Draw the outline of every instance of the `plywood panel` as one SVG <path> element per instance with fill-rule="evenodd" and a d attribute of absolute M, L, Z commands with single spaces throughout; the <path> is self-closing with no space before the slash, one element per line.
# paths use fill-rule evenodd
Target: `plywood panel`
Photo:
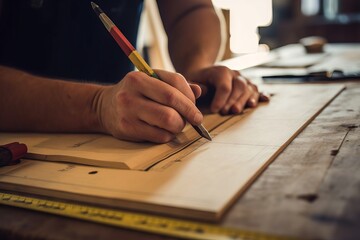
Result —
<path fill-rule="evenodd" d="M 178 134 L 176 138 L 170 142 L 165 144 L 141 143 L 122 141 L 111 136 L 100 134 L 62 134 L 16 133 L 0 133 L 0 145 L 12 142 L 18 142 L 25 143 L 28 147 L 28 152 L 24 158 L 51 161 L 56 161 L 95 166 L 136 170 L 144 170 L 162 160 L 188 146 L 200 138 L 197 132 L 188 124 L 182 133 Z M 204 124 L 210 131 L 229 118 L 229 116 L 210 115 L 205 119 Z"/>
<path fill-rule="evenodd" d="M 247 111 L 245 114 L 233 117 L 210 132 L 214 137 L 212 142 L 200 139 L 182 150 L 161 161 L 147 171 L 133 171 L 59 163 L 25 160 L 21 164 L 0 169 L 0 184 L 1 188 L 64 198 L 115 207 L 140 210 L 191 218 L 214 220 L 219 219 L 224 212 L 232 203 L 266 167 L 286 146 L 344 87 L 337 85 L 291 85 L 287 86 L 273 86 L 267 90 L 276 94 L 270 104 L 263 104 L 256 109 Z"/>

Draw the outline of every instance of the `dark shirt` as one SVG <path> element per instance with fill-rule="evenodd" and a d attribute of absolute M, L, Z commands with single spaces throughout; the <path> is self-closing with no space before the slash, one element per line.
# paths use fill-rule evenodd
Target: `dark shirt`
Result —
<path fill-rule="evenodd" d="M 89 0 L 0 0 L 0 37 L 0 64 L 15 67 L 36 74 L 66 79 L 82 80 L 90 82 L 115 83 L 121 80 L 126 73 L 134 69 L 131 63 L 116 43 L 93 11 Z M 136 45 L 137 33 L 143 0 L 99 0 L 95 1 L 114 22 L 132 44 Z"/>

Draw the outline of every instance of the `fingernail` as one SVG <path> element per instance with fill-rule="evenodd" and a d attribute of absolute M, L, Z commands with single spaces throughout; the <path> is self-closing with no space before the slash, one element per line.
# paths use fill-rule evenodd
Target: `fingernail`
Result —
<path fill-rule="evenodd" d="M 255 107 L 256 106 L 256 102 L 255 99 L 250 99 L 249 102 L 250 107 Z"/>
<path fill-rule="evenodd" d="M 259 100 L 262 101 L 269 101 L 270 99 L 270 95 L 264 93 L 263 92 L 260 96 Z"/>
<path fill-rule="evenodd" d="M 221 114 L 227 114 L 229 112 L 230 106 L 227 106 L 223 108 L 221 112 L 223 113 Z"/>
<path fill-rule="evenodd" d="M 238 107 L 234 106 L 231 108 L 232 113 L 234 114 L 238 114 L 240 111 L 240 109 Z"/>

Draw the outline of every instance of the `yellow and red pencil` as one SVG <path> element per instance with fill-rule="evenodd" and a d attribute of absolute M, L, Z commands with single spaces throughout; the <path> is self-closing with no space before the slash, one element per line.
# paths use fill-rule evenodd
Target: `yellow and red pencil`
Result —
<path fill-rule="evenodd" d="M 160 79 L 154 71 L 146 62 L 122 33 L 112 21 L 101 9 L 98 5 L 91 1 L 91 6 L 102 22 L 108 31 L 112 36 L 126 55 L 139 71 L 146 73 L 146 74 L 155 78 Z M 213 140 L 212 139 L 209 133 L 201 123 L 200 125 L 196 126 L 197 125 L 192 125 L 195 130 L 203 137 L 209 140 Z"/>

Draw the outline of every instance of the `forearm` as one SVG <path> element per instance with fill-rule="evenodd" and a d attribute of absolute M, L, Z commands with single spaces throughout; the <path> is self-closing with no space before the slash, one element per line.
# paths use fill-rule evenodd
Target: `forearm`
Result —
<path fill-rule="evenodd" d="M 168 33 L 169 41 L 169 51 L 171 59 L 177 71 L 185 75 L 186 76 L 195 71 L 213 65 L 218 55 L 221 43 L 221 35 L 220 22 L 214 10 L 211 6 L 202 6 L 191 12 L 182 19 L 178 21 Z"/>
<path fill-rule="evenodd" d="M 86 84 L 49 79 L 32 75 L 21 71 L 6 67 L 0 66 L 0 131 L 29 131 L 52 132 L 102 132 L 97 115 L 98 98 L 101 93 L 102 86 L 91 84 Z"/>
<path fill-rule="evenodd" d="M 220 20 L 213 7 L 211 0 L 179 0 L 175 1 L 161 0 L 157 0 L 160 12 L 168 38 L 169 44 L 169 53 L 176 70 L 184 75 L 188 81 L 198 83 L 202 90 L 201 96 L 202 101 L 198 104 L 209 104 L 211 112 L 225 114 L 234 113 L 236 114 L 241 112 L 245 106 L 255 107 L 258 100 L 262 100 L 263 95 L 259 93 L 256 86 L 242 76 L 237 72 L 223 66 L 214 66 L 220 51 L 222 36 Z"/>

